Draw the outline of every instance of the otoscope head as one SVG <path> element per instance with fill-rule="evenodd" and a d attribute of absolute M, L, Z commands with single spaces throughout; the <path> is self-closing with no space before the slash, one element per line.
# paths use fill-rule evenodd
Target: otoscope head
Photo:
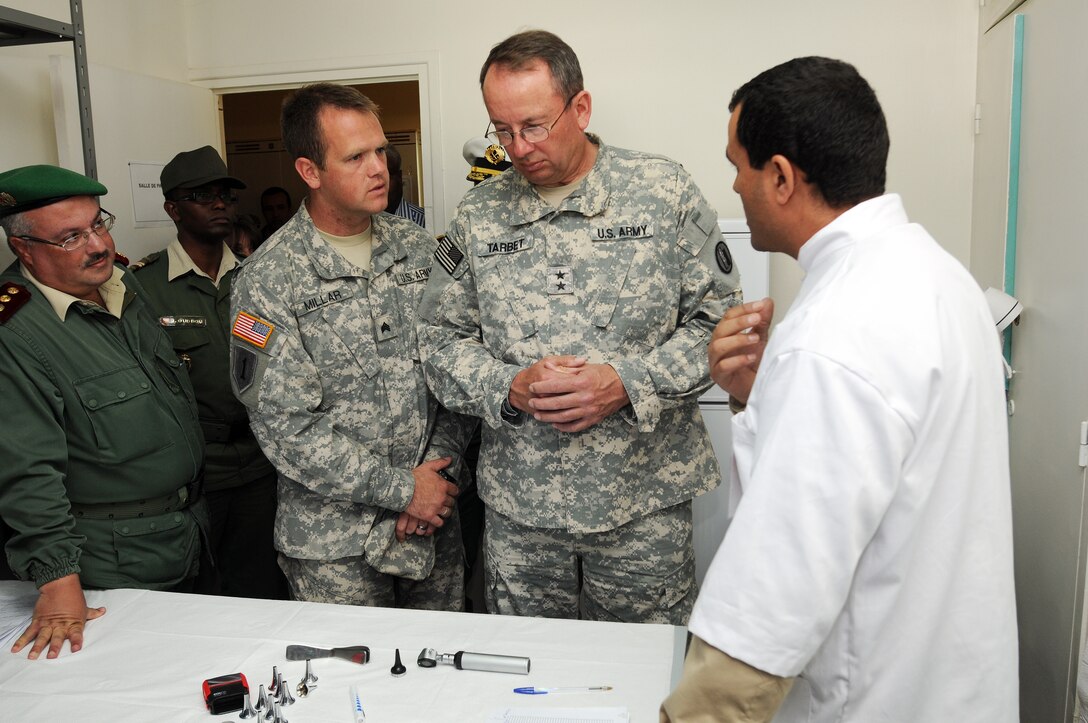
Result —
<path fill-rule="evenodd" d="M 435 648 L 424 648 L 421 651 L 417 659 L 417 664 L 419 667 L 430 668 L 436 667 L 438 660 L 438 655 Z"/>

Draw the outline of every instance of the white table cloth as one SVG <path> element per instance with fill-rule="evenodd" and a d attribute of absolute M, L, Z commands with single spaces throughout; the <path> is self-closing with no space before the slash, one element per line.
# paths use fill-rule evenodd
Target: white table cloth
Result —
<path fill-rule="evenodd" d="M 108 607 L 106 615 L 88 624 L 82 651 L 51 660 L 28 661 L 26 655 L 0 651 L 0 720 L 11 723 L 71 720 L 89 722 L 238 721 L 238 711 L 212 717 L 204 707 L 200 684 L 204 679 L 237 672 L 246 674 L 255 701 L 259 684 L 270 684 L 273 664 L 280 668 L 293 690 L 304 674 L 304 662 L 286 662 L 285 648 L 289 643 L 328 647 L 368 645 L 372 662 L 362 666 L 335 659 L 315 659 L 311 665 L 319 680 L 315 691 L 283 710 L 290 723 L 352 722 L 348 691 L 355 684 L 363 697 L 368 723 L 414 723 L 418 721 L 485 721 L 494 710 L 505 708 L 627 707 L 634 722 L 656 722 L 658 706 L 674 685 L 682 665 L 684 628 L 664 625 L 637 625 L 344 606 L 286 601 L 254 600 L 132 590 L 88 591 L 88 605 Z M 458 670 L 451 666 L 423 669 L 415 661 L 424 646 L 445 653 L 465 651 L 530 657 L 529 676 Z M 612 685 L 612 692 L 528 696 L 513 694 L 514 687 L 593 686 Z M 0 607 L 34 590 L 30 583 L 0 582 Z M 396 647 L 408 672 L 398 679 L 390 674 Z"/>

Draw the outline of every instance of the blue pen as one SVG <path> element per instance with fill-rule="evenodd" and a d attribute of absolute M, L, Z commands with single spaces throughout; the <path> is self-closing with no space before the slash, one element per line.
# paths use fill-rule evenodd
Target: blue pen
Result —
<path fill-rule="evenodd" d="M 351 686 L 349 693 L 351 701 L 355 723 L 365 723 L 366 715 L 364 710 L 361 704 L 361 700 L 356 686 Z"/>
<path fill-rule="evenodd" d="M 522 687 L 516 688 L 512 691 L 517 694 L 534 695 L 539 695 L 553 693 L 607 691 L 612 690 L 612 686 L 606 685 L 602 686 L 574 687 Z"/>

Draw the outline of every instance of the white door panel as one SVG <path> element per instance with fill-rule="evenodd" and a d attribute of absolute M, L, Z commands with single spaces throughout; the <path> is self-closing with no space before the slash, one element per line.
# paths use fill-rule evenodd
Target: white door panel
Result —
<path fill-rule="evenodd" d="M 1084 142 L 1083 120 L 1088 114 L 1088 97 L 1080 80 L 1088 75 L 1088 57 L 1083 50 L 1084 28 L 1088 27 L 1088 5 L 1082 0 L 1029 0 L 980 38 L 978 92 L 983 108 L 981 134 L 977 137 L 973 213 L 972 270 L 983 285 L 1001 286 L 1009 158 L 1009 105 L 1014 16 L 1024 14 L 1023 82 L 1015 291 L 1025 308 L 1021 324 L 1013 331 L 1013 366 L 1018 372 L 1010 385 L 1016 413 L 1009 419 L 1017 600 L 1020 644 L 1021 718 L 1025 721 L 1069 721 L 1073 713 L 1073 686 L 1080 647 L 1083 609 L 1086 529 L 1084 472 L 1077 460 L 1080 422 L 1088 418 L 1088 381 L 1082 372 L 1088 363 L 1088 339 L 1083 318 L 1088 299 L 1084 278 L 1088 263 L 1088 239 L 1085 231 L 1084 194 L 1088 186 L 1088 144 Z"/>

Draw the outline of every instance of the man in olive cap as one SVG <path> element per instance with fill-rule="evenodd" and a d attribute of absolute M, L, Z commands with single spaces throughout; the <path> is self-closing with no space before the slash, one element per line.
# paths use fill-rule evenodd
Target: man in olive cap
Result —
<path fill-rule="evenodd" d="M 229 175 L 224 161 L 212 146 L 179 153 L 163 169 L 160 177 L 165 210 L 177 227 L 177 238 L 166 248 L 130 266 L 152 300 L 161 326 L 166 330 L 180 359 L 186 364 L 195 390 L 201 426 L 206 444 L 205 489 L 210 521 L 209 542 L 220 578 L 205 589 L 203 576 L 199 592 L 218 592 L 235 597 L 284 598 L 287 584 L 278 567 L 272 540 L 276 503 L 276 472 L 262 453 L 249 427 L 246 409 L 232 394 L 229 372 L 229 310 L 232 278 L 238 261 L 228 246 L 237 213 L 232 191 L 246 187 L 242 181 Z"/>
<path fill-rule="evenodd" d="M 16 653 L 33 641 L 29 656 L 33 660 L 48 646 L 48 657 L 56 657 L 67 638 L 73 652 L 81 648 L 85 621 L 103 615 L 105 608 L 87 609 L 82 588 L 189 589 L 198 571 L 201 536 L 197 520 L 205 516 L 198 490 L 203 460 L 203 444 L 190 378 L 149 308 L 145 292 L 132 275 L 114 263 L 116 253 L 110 233 L 115 218 L 98 205 L 107 188 L 89 178 L 57 167 L 37 165 L 0 173 L 0 225 L 17 260 L 0 275 L 0 393 L 9 422 L 0 438 L 0 516 L 13 531 L 4 548 L 13 571 L 38 585 L 39 595 L 31 624 L 11 648 Z"/>

